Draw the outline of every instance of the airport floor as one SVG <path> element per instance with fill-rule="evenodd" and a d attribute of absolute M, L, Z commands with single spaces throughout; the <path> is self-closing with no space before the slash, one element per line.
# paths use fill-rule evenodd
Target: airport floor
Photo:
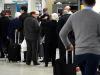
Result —
<path fill-rule="evenodd" d="M 31 65 L 29 66 L 22 62 L 18 63 L 14 63 L 10 62 L 10 63 L 4 59 L 0 59 L 0 75 L 53 75 L 53 69 L 50 63 L 48 67 L 44 67 L 44 63 L 39 64 L 41 65 L 35 66 Z M 79 72 L 77 75 L 81 75 Z"/>
<path fill-rule="evenodd" d="M 22 63 L 14 63 L 10 62 L 10 63 L 6 61 L 3 59 L 4 60 L 0 60 L 0 75 L 53 75 L 52 72 L 53 74 L 52 67 L 50 64 L 48 67 L 44 67 L 44 65 L 42 62 L 39 66 L 35 66 L 31 65 L 29 66 L 24 63 L 20 62 Z"/>

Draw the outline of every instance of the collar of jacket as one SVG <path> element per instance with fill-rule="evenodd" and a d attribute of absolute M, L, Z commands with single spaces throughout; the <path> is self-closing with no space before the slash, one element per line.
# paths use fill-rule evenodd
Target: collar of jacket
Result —
<path fill-rule="evenodd" d="M 92 10 L 92 7 L 87 6 L 83 9 Z"/>
<path fill-rule="evenodd" d="M 38 19 L 36 17 L 32 16 L 30 17 L 32 17 L 36 19 Z"/>

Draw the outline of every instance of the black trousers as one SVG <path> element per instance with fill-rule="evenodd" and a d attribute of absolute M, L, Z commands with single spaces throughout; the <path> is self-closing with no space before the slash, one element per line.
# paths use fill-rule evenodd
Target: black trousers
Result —
<path fill-rule="evenodd" d="M 60 60 L 64 61 L 66 64 L 66 50 L 62 42 L 61 41 L 60 39 L 59 42 L 58 46 L 59 50 Z"/>
<path fill-rule="evenodd" d="M 52 65 L 54 65 L 56 56 L 56 44 L 52 43 L 45 42 L 47 43 L 45 43 L 44 56 L 44 61 L 47 66 L 48 64 L 49 63 L 47 62 L 52 61 Z"/>
<path fill-rule="evenodd" d="M 30 40 L 26 39 L 27 47 L 26 62 L 26 63 L 30 64 L 31 62 L 31 60 L 33 60 L 33 64 L 36 63 L 37 63 L 38 57 L 37 42 L 38 44 L 37 40 Z"/>

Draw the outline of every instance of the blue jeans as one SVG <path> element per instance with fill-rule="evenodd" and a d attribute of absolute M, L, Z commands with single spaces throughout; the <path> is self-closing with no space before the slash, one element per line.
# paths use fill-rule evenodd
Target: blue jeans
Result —
<path fill-rule="evenodd" d="M 99 64 L 99 60 L 100 56 L 98 55 L 92 54 L 86 53 L 88 54 L 76 55 L 75 58 L 75 64 L 80 67 L 82 74 L 83 75 L 97 75 L 96 72 L 97 74 L 97 69 Z"/>

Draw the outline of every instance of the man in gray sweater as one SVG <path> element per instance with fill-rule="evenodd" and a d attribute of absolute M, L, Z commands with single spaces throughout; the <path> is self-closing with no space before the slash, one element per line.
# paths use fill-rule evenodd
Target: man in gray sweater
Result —
<path fill-rule="evenodd" d="M 61 30 L 59 34 L 62 41 L 65 46 L 65 47 L 67 50 L 70 45 L 71 47 L 71 49 L 68 50 L 71 50 L 72 48 L 72 46 L 70 42 L 69 42 L 67 38 L 68 34 L 71 30 L 73 30 L 75 35 L 75 62 L 80 68 L 82 72 L 82 75 L 96 75 L 96 73 L 99 61 L 100 55 L 100 15 L 93 11 L 92 9 L 95 4 L 96 1 L 94 0 L 83 0 L 83 5 L 84 3 L 85 7 L 84 9 L 77 12 L 70 16 L 66 23 Z"/>

